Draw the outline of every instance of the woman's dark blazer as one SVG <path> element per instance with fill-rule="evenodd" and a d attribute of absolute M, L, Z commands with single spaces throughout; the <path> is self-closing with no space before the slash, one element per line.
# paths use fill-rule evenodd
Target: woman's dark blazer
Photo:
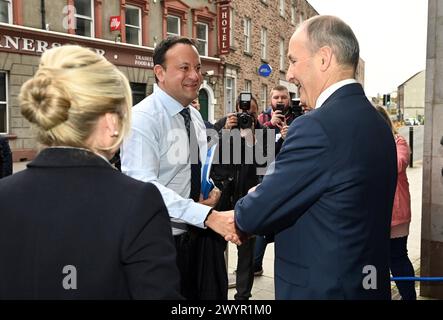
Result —
<path fill-rule="evenodd" d="M 86 150 L 70 148 L 47 148 L 41 152 L 26 170 L 0 180 L 0 299 L 180 299 L 179 288 L 179 274 L 176 265 L 176 255 L 168 213 L 158 189 L 151 184 L 141 182 L 126 176 L 111 167 L 107 161 Z"/>

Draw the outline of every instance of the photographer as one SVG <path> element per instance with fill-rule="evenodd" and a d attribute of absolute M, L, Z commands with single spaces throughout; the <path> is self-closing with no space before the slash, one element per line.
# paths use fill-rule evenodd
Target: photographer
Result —
<path fill-rule="evenodd" d="M 261 124 L 271 129 L 276 129 L 278 134 L 282 128 L 284 124 L 290 124 L 293 119 L 293 115 L 289 112 L 291 107 L 290 102 L 290 98 L 288 90 L 285 86 L 281 85 L 277 85 L 271 89 L 270 93 L 271 103 L 270 113 L 266 112 L 261 113 L 258 119 Z"/>
<path fill-rule="evenodd" d="M 248 190 L 259 182 L 259 178 L 257 174 L 257 169 L 260 165 L 257 163 L 256 154 L 266 154 L 266 143 L 257 138 L 257 129 L 263 129 L 257 119 L 257 115 L 258 107 L 256 99 L 249 93 L 241 93 L 237 100 L 236 107 L 237 113 L 230 113 L 225 117 L 216 122 L 214 126 L 219 134 L 219 138 L 221 142 L 218 143 L 220 160 L 218 164 L 214 164 L 213 169 L 212 178 L 222 191 L 222 195 L 217 208 L 219 210 L 228 210 L 233 208 L 238 199 L 247 194 Z M 236 274 L 236 293 L 234 297 L 237 300 L 248 300 L 251 296 L 251 291 L 253 284 L 253 265 L 255 238 L 254 236 L 237 247 L 238 251 L 238 260 Z M 221 150 L 223 146 L 229 146 L 230 155 L 229 164 L 225 159 L 221 160 L 222 156 L 228 154 L 227 150 Z M 236 144 L 241 145 L 241 158 L 234 154 Z M 230 139 L 228 144 L 223 143 L 223 139 Z M 264 140 L 266 140 L 266 135 L 264 134 Z M 236 158 L 241 160 L 236 162 Z"/>

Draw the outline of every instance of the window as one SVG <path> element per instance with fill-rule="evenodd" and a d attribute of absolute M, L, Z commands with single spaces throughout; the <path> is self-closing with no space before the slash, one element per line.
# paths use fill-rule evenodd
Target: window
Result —
<path fill-rule="evenodd" d="M 7 23 L 12 23 L 12 5 L 11 0 L 0 0 L 0 22 Z"/>
<path fill-rule="evenodd" d="M 196 33 L 197 44 L 197 48 L 200 55 L 204 56 L 208 56 L 208 25 L 204 23 L 198 23 L 200 22 L 196 23 L 196 27 L 197 35 Z"/>
<path fill-rule="evenodd" d="M 267 85 L 263 84 L 262 83 L 261 92 L 261 99 L 262 109 L 265 110 L 267 109 L 267 99 L 268 89 Z"/>
<path fill-rule="evenodd" d="M 280 16 L 285 17 L 285 1 L 287 0 L 279 0 L 279 10 Z"/>
<path fill-rule="evenodd" d="M 299 19 L 299 24 L 302 24 L 304 20 L 303 18 L 303 14 L 300 14 Z"/>
<path fill-rule="evenodd" d="M 130 85 L 132 93 L 133 102 L 133 106 L 134 106 L 143 100 L 146 96 L 146 84 L 144 83 L 135 83 L 131 82 Z"/>
<path fill-rule="evenodd" d="M 295 4 L 292 4 L 291 7 L 291 23 L 292 25 L 296 25 L 296 8 Z"/>
<path fill-rule="evenodd" d="M 252 84 L 251 80 L 245 80 L 244 89 L 245 92 L 252 92 Z"/>
<path fill-rule="evenodd" d="M 75 0 L 74 3 L 75 7 L 76 27 L 75 34 L 83 36 L 92 37 L 94 36 L 94 25 L 93 14 L 94 10 L 93 5 L 93 0 Z"/>
<path fill-rule="evenodd" d="M 285 70 L 285 40 L 282 38 L 280 38 L 279 51 L 280 56 L 279 57 L 279 64 L 280 70 Z"/>
<path fill-rule="evenodd" d="M 141 45 L 141 12 L 140 8 L 135 7 L 131 6 L 126 6 L 125 13 L 125 20 L 126 38 L 126 42 L 132 44 Z"/>
<path fill-rule="evenodd" d="M 7 76 L 5 72 L 0 72 L 0 133 L 7 133 L 7 121 L 8 117 L 7 112 L 7 108 L 8 104 L 7 99 L 7 89 L 8 85 L 7 80 Z"/>
<path fill-rule="evenodd" d="M 226 113 L 234 112 L 235 110 L 235 78 L 231 77 L 226 77 Z"/>
<path fill-rule="evenodd" d="M 261 50 L 261 59 L 267 59 L 267 30 L 266 28 L 262 28 L 261 31 L 261 40 L 260 44 Z"/>
<path fill-rule="evenodd" d="M 250 52 L 250 43 L 251 25 L 251 21 L 249 18 L 245 18 L 244 21 L 244 51 L 246 52 Z"/>
<path fill-rule="evenodd" d="M 176 36 L 180 36 L 181 32 L 180 27 L 180 18 L 175 16 L 168 15 L 167 18 L 167 36 L 171 36 L 175 35 Z"/>

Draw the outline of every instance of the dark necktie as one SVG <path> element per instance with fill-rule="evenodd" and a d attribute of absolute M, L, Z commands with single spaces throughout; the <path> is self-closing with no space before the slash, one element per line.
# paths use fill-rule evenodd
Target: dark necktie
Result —
<path fill-rule="evenodd" d="M 190 112 L 189 108 L 184 108 L 179 112 L 183 116 L 185 125 L 187 132 L 189 144 L 189 148 L 191 163 L 191 185 L 190 198 L 197 202 L 199 201 L 201 185 L 201 163 L 199 157 L 199 153 L 197 140 L 193 126 L 191 131 L 191 121 Z M 195 161 L 195 156 L 195 152 L 197 156 L 198 161 Z"/>

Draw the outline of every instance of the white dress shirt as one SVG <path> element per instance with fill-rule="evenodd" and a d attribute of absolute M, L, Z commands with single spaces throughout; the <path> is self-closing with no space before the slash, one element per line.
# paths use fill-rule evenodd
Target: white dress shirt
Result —
<path fill-rule="evenodd" d="M 321 93 L 317 99 L 315 107 L 315 109 L 320 108 L 327 99 L 336 91 L 340 88 L 346 85 L 358 82 L 354 79 L 346 79 L 344 80 L 343 80 L 333 84 L 326 89 Z"/>
<path fill-rule="evenodd" d="M 124 141 L 121 148 L 121 166 L 122 172 L 136 179 L 156 185 L 162 195 L 172 221 L 180 223 L 185 227 L 184 222 L 204 229 L 204 222 L 211 207 L 197 203 L 189 198 L 191 186 L 191 161 L 198 161 L 195 154 L 190 158 L 188 137 L 183 117 L 179 112 L 183 109 L 182 105 L 157 86 L 154 86 L 154 92 L 132 108 L 132 129 L 130 134 Z M 190 107 L 191 121 L 194 127 L 198 142 L 201 164 L 203 169 L 206 160 L 207 148 L 206 128 L 199 112 L 194 108 Z M 173 234 L 177 235 L 185 232 L 182 228 L 178 229 L 173 227 Z"/>

